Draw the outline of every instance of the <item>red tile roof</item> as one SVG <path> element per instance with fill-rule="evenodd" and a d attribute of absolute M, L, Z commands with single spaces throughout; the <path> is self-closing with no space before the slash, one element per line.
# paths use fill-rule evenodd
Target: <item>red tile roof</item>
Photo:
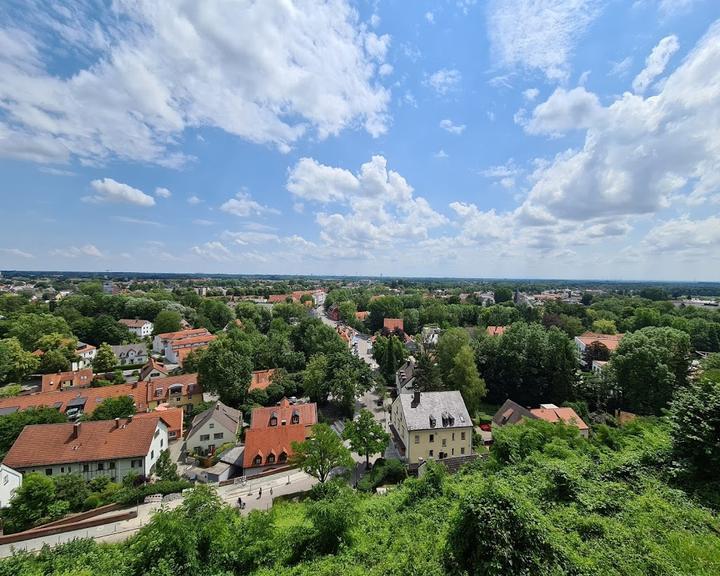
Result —
<path fill-rule="evenodd" d="M 383 327 L 388 330 L 393 331 L 398 328 L 404 331 L 404 326 L 403 319 L 395 318 L 385 318 L 383 322 Z"/>
<path fill-rule="evenodd" d="M 504 334 L 507 328 L 506 326 L 487 326 L 486 331 L 488 335 L 492 336 L 496 336 Z"/>
<path fill-rule="evenodd" d="M 120 319 L 118 322 L 130 328 L 141 328 L 147 324 L 151 322 L 143 319 Z"/>
<path fill-rule="evenodd" d="M 41 392 L 48 392 L 68 388 L 80 388 L 90 386 L 93 380 L 93 372 L 92 367 L 77 371 L 69 371 L 42 375 L 41 388 Z"/>
<path fill-rule="evenodd" d="M 173 386 L 178 385 L 182 385 L 181 396 L 187 396 L 202 393 L 202 389 L 197 382 L 197 373 L 192 374 L 185 374 L 152 379 L 147 382 L 147 402 L 157 401 L 162 403 L 168 399 L 169 389 Z"/>
<path fill-rule="evenodd" d="M 29 408 L 44 406 L 49 407 L 56 407 L 59 411 L 64 412 L 69 402 L 74 401 L 80 398 L 85 398 L 83 412 L 90 413 L 106 398 L 125 396 L 133 397 L 137 412 L 143 412 L 147 410 L 147 382 L 140 382 L 135 384 L 124 384 L 93 388 L 71 389 L 63 391 L 41 392 L 32 394 L 0 399 L 0 410 L 9 410 L 13 408 L 17 410 L 25 410 Z"/>
<path fill-rule="evenodd" d="M 257 389 L 265 390 L 271 383 L 272 376 L 275 372 L 275 369 L 269 369 L 267 370 L 260 370 L 252 372 L 252 378 L 251 383 L 249 389 L 251 391 Z"/>
<path fill-rule="evenodd" d="M 195 329 L 190 329 L 167 333 L 158 334 L 156 337 L 160 338 L 162 340 L 173 340 L 192 337 L 197 336 L 203 334 L 209 334 L 208 330 L 204 328 L 199 328 Z"/>
<path fill-rule="evenodd" d="M 245 434 L 244 468 L 253 468 L 255 456 L 261 455 L 262 465 L 266 465 L 267 455 L 274 454 L 276 462 L 284 451 L 288 458 L 292 455 L 291 442 L 300 442 L 310 435 L 311 427 L 317 423 L 317 409 L 315 403 L 291 405 L 285 397 L 278 406 L 253 409 L 250 427 Z M 292 424 L 292 416 L 296 413 L 299 417 L 299 424 Z M 276 426 L 270 426 L 270 420 L 274 415 L 277 421 Z M 285 426 L 281 423 L 285 421 Z"/>
<path fill-rule="evenodd" d="M 276 294 L 274 295 L 269 295 L 268 298 L 268 302 L 271 303 L 282 303 L 286 302 L 286 301 L 289 296 L 290 295 L 284 294 Z"/>
<path fill-rule="evenodd" d="M 184 410 L 179 407 L 170 407 L 166 404 L 159 404 L 154 411 L 150 412 L 139 413 L 134 416 L 134 418 L 161 418 L 167 426 L 169 432 L 175 431 L 176 438 L 181 438 L 183 434 L 184 424 Z"/>
<path fill-rule="evenodd" d="M 531 409 L 530 412 L 536 417 L 552 423 L 560 422 L 564 422 L 565 424 L 577 426 L 580 430 L 589 430 L 588 426 L 572 408 L 566 407 L 551 407 L 547 406 L 545 407 Z"/>
<path fill-rule="evenodd" d="M 3 462 L 8 466 L 18 469 L 67 463 L 90 462 L 126 458 L 143 457 L 147 455 L 160 417 L 148 418 L 82 422 L 77 424 L 70 423 L 31 425 L 25 427 L 7 454 Z M 76 438 L 76 426 L 78 431 Z"/>
<path fill-rule="evenodd" d="M 198 347 L 204 344 L 206 344 L 212 341 L 216 338 L 213 334 L 206 334 L 189 337 L 168 339 L 172 349 L 180 349 L 184 347 Z"/>
<path fill-rule="evenodd" d="M 576 338 L 586 346 L 590 345 L 594 342 L 599 342 L 606 346 L 610 352 L 616 350 L 624 335 L 623 333 L 613 335 L 589 332 L 585 332 Z"/>
<path fill-rule="evenodd" d="M 167 375 L 170 371 L 164 364 L 157 360 L 152 357 L 150 357 L 147 362 L 142 368 L 140 372 L 140 379 L 145 380 L 153 371 L 157 371 L 163 373 L 161 374 Z"/>

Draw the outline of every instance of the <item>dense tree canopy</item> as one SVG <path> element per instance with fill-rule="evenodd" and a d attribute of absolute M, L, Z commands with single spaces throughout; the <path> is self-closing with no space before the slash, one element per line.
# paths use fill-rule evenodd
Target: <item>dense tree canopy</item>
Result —
<path fill-rule="evenodd" d="M 385 431 L 380 423 L 374 419 L 373 414 L 368 410 L 362 409 L 356 418 L 347 422 L 344 431 L 344 438 L 350 441 L 351 449 L 358 454 L 366 457 L 366 467 L 369 468 L 369 459 L 371 455 L 384 452 L 388 445 L 390 437 Z"/>
<path fill-rule="evenodd" d="M 621 394 L 621 403 L 624 408 L 640 414 L 659 414 L 662 409 L 666 407 L 673 395 L 673 391 L 686 384 L 689 364 L 690 340 L 688 334 L 672 328 L 660 328 L 650 327 L 626 335 L 611 358 L 610 364 Z"/>
<path fill-rule="evenodd" d="M 291 463 L 297 466 L 323 483 L 328 479 L 330 473 L 333 469 L 352 466 L 353 462 L 350 452 L 343 444 L 339 436 L 326 424 L 319 423 L 313 426 L 311 436 L 303 442 L 292 442 L 293 454 L 291 458 Z"/>
<path fill-rule="evenodd" d="M 29 375 L 39 368 L 40 359 L 28 351 L 24 350 L 19 340 L 15 337 L 0 340 L 0 384 L 5 384 L 15 382 L 22 382 Z"/>
<path fill-rule="evenodd" d="M 520 322 L 515 324 L 501 336 L 487 337 L 480 340 L 478 348 L 478 362 L 481 374 L 487 385 L 489 398 L 499 404 L 509 397 L 522 405 L 535 406 L 543 402 L 561 403 L 569 399 L 570 391 L 575 387 L 578 362 L 575 347 L 566 335 L 555 328 L 544 330 L 540 324 L 527 324 Z"/>

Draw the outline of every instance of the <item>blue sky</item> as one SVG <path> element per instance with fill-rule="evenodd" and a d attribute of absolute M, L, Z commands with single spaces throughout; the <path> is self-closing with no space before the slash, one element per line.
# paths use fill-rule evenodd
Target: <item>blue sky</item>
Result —
<path fill-rule="evenodd" d="M 555 0 L 294 2 L 190 1 L 169 3 L 119 0 L 111 2 L 8 2 L 0 8 L 0 269 L 28 269 L 437 276 L 720 280 L 720 3 L 714 0 Z"/>

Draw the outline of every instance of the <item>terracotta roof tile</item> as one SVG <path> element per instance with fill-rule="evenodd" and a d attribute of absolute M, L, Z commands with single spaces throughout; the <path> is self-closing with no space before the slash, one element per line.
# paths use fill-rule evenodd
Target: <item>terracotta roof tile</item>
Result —
<path fill-rule="evenodd" d="M 576 337 L 576 339 L 582 342 L 586 347 L 594 342 L 599 342 L 606 346 L 608 350 L 613 351 L 617 349 L 624 335 L 623 333 L 611 335 L 590 332 L 586 332 L 581 335 Z"/>
<path fill-rule="evenodd" d="M 569 425 L 575 425 L 581 430 L 588 430 L 588 426 L 572 408 L 566 407 L 547 407 L 545 408 L 536 408 L 530 410 L 533 416 L 551 423 L 562 422 Z"/>
<path fill-rule="evenodd" d="M 5 457 L 4 463 L 13 468 L 22 468 L 69 463 L 98 461 L 123 458 L 144 457 L 148 452 L 160 417 L 126 420 L 128 419 L 83 422 L 79 424 L 70 423 L 31 425 L 25 427 Z M 80 428 L 76 439 L 75 435 L 76 425 Z"/>
<path fill-rule="evenodd" d="M 167 333 L 159 334 L 155 336 L 163 340 L 173 340 L 177 339 L 188 338 L 199 335 L 204 334 L 209 334 L 206 328 L 199 328 L 197 329 L 190 329 Z"/>
<path fill-rule="evenodd" d="M 269 369 L 267 370 L 258 370 L 252 372 L 252 378 L 249 389 L 251 391 L 257 389 L 265 390 L 271 383 L 273 374 L 275 373 L 275 369 Z"/>
<path fill-rule="evenodd" d="M 150 323 L 150 321 L 142 319 L 120 319 L 118 322 L 130 328 L 141 328 L 145 325 Z"/>
<path fill-rule="evenodd" d="M 77 388 L 88 387 L 92 382 L 94 377 L 92 367 L 77 371 L 71 371 L 48 374 L 43 374 L 41 382 L 41 392 L 47 392 L 59 390 L 64 383 L 71 383 L 63 385 L 63 388 Z"/>
<path fill-rule="evenodd" d="M 383 323 L 383 327 L 389 331 L 393 331 L 396 329 L 404 330 L 404 324 L 403 319 L 397 318 L 384 318 Z"/>
<path fill-rule="evenodd" d="M 135 400 L 136 411 L 143 412 L 147 410 L 147 382 L 139 382 L 135 384 L 124 384 L 94 388 L 90 387 L 81 389 L 71 389 L 63 391 L 40 392 L 32 394 L 0 399 L 0 410 L 7 409 L 25 410 L 31 408 L 43 406 L 56 407 L 59 411 L 64 412 L 68 404 L 83 398 L 85 399 L 84 408 L 84 413 L 90 413 L 106 398 L 125 396 L 130 396 Z"/>
<path fill-rule="evenodd" d="M 250 428 L 246 431 L 245 440 L 244 467 L 248 468 L 253 467 L 253 461 L 257 455 L 262 456 L 264 466 L 267 456 L 271 453 L 275 455 L 277 461 L 283 451 L 289 458 L 292 453 L 291 442 L 302 442 L 310 433 L 311 427 L 317 423 L 317 408 L 315 403 L 291 405 L 285 397 L 278 406 L 253 409 Z M 292 424 L 292 417 L 295 412 L 299 417 L 299 424 Z M 277 419 L 277 426 L 270 426 L 270 419 L 274 414 Z M 285 426 L 281 423 L 285 421 Z"/>
<path fill-rule="evenodd" d="M 487 326 L 486 331 L 488 335 L 492 336 L 496 336 L 504 334 L 507 328 L 506 326 Z"/>

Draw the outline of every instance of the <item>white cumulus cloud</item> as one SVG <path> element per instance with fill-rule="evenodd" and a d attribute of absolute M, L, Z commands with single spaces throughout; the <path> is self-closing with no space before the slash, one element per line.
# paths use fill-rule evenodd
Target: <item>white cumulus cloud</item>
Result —
<path fill-rule="evenodd" d="M 0 24 L 0 98 L 6 120 L 0 122 L 0 155 L 40 162 L 67 162 L 73 157 L 97 163 L 114 157 L 177 166 L 188 160 L 177 148 L 186 127 L 215 127 L 251 142 L 273 144 L 284 151 L 309 132 L 322 139 L 348 128 L 361 127 L 376 137 L 387 129 L 390 92 L 378 82 L 377 71 L 386 53 L 391 37 L 370 32 L 348 0 L 297 0 L 165 2 L 119 0 L 104 10 L 78 3 L 64 10 L 28 5 L 21 22 Z M 56 54 L 80 53 L 89 64 L 59 76 L 50 66 Z"/>
<path fill-rule="evenodd" d="M 454 124 L 452 120 L 448 119 L 442 119 L 439 125 L 442 129 L 450 133 L 458 135 L 462 134 L 466 128 L 466 125 L 462 124 Z"/>
<path fill-rule="evenodd" d="M 633 82 L 633 89 L 636 93 L 641 94 L 645 93 L 654 80 L 663 73 L 671 57 L 679 48 L 678 36 L 672 35 L 663 38 L 653 49 L 651 53 L 646 60 L 646 66 L 636 77 Z"/>
<path fill-rule="evenodd" d="M 90 183 L 95 192 L 93 195 L 84 197 L 83 200 L 87 202 L 96 203 L 108 202 L 111 203 L 125 203 L 148 207 L 155 205 L 155 199 L 151 196 L 145 193 L 140 190 L 123 183 L 118 182 L 111 178 L 95 179 Z"/>
<path fill-rule="evenodd" d="M 242 191 L 237 193 L 235 198 L 229 199 L 220 206 L 221 211 L 241 217 L 247 217 L 253 215 L 259 215 L 268 213 L 275 214 L 279 213 L 277 210 L 263 205 L 253 199 L 249 193 Z"/>
<path fill-rule="evenodd" d="M 597 16 L 601 6 L 599 0 L 491 0 L 487 7 L 487 20 L 492 52 L 497 63 L 506 68 L 521 68 L 529 70 L 541 70 L 549 79 L 556 80 L 566 78 L 569 71 L 569 60 L 577 42 Z"/>

